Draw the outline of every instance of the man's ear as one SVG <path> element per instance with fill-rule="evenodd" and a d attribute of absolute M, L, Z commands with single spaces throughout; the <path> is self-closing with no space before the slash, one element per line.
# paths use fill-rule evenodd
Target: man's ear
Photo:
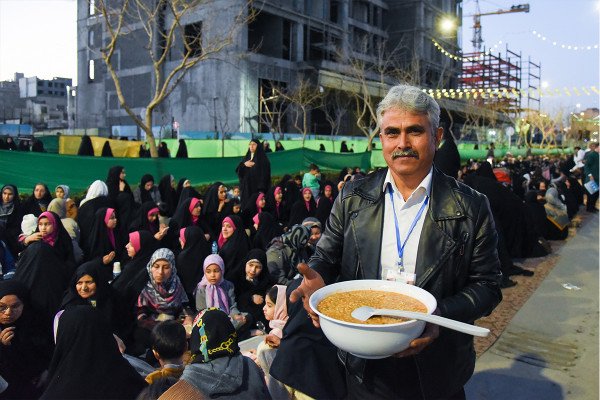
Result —
<path fill-rule="evenodd" d="M 439 148 L 440 143 L 444 136 L 444 131 L 442 127 L 438 127 L 435 133 L 436 147 L 436 149 Z"/>

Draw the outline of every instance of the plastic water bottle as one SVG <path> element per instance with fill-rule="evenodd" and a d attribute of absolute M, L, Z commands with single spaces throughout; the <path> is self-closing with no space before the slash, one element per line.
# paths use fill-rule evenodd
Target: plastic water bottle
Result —
<path fill-rule="evenodd" d="M 212 254 L 217 254 L 218 252 L 218 246 L 216 241 L 214 241 L 212 245 Z"/>
<path fill-rule="evenodd" d="M 113 267 L 113 279 L 115 279 L 121 272 L 121 266 L 120 262 L 114 262 Z"/>

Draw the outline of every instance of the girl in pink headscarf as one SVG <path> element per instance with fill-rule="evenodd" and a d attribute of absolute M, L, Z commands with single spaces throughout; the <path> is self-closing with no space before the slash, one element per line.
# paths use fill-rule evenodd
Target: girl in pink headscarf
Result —
<path fill-rule="evenodd" d="M 267 293 L 263 309 L 266 319 L 269 320 L 270 333 L 266 336 L 264 342 L 261 342 L 257 348 L 257 358 L 259 363 L 265 374 L 269 379 L 269 389 L 274 399 L 280 396 L 274 396 L 277 390 L 284 390 L 284 394 L 286 389 L 278 387 L 278 381 L 270 379 L 269 372 L 271 364 L 275 357 L 282 335 L 282 331 L 288 319 L 286 299 L 286 291 L 287 287 L 283 285 L 274 285 Z"/>
<path fill-rule="evenodd" d="M 20 239 L 20 249 L 23 250 L 31 244 L 38 241 L 42 241 L 53 247 L 54 251 L 59 259 L 68 264 L 70 272 L 74 272 L 75 264 L 73 253 L 73 247 L 71 238 L 63 225 L 59 216 L 53 212 L 49 211 L 44 211 L 37 219 L 37 230 L 30 235 L 24 236 Z"/>
<path fill-rule="evenodd" d="M 235 295 L 234 285 L 229 281 L 224 279 L 225 266 L 222 258 L 217 254 L 210 254 L 204 261 L 203 267 L 204 275 L 202 279 L 198 284 L 195 292 L 196 306 L 197 312 L 206 308 L 217 307 L 228 313 L 232 320 L 237 331 L 247 322 L 245 316 L 238 310 Z"/>

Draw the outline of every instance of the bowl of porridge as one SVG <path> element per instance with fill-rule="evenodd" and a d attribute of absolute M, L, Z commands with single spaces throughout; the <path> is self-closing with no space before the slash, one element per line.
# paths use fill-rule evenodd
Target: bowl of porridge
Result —
<path fill-rule="evenodd" d="M 310 308 L 319 315 L 321 328 L 326 336 L 335 346 L 356 356 L 369 359 L 385 358 L 406 349 L 412 340 L 421 335 L 425 326 L 425 321 L 384 316 L 374 316 L 363 322 L 355 319 L 350 315 L 354 309 L 364 306 L 369 306 L 379 309 L 392 309 L 431 313 L 437 308 L 436 298 L 427 291 L 415 286 L 398 282 L 379 280 L 355 280 L 340 282 L 326 286 L 313 293 L 309 300 Z"/>

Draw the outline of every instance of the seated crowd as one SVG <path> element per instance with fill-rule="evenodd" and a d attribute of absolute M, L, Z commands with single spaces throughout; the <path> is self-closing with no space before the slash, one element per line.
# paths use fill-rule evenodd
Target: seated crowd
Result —
<path fill-rule="evenodd" d="M 290 289 L 298 279 L 297 263 L 308 261 L 322 233 L 337 194 L 346 181 L 363 177 L 360 168 L 344 168 L 335 182 L 324 179 L 314 163 L 304 177 L 286 175 L 268 191 L 240 195 L 240 191 L 215 181 L 202 195 L 184 177 L 177 182 L 171 174 L 163 177 L 157 187 L 153 176 L 145 174 L 133 190 L 126 181 L 125 169 L 117 165 L 109 170 L 106 181 L 94 181 L 79 204 L 71 198 L 68 185 L 56 186 L 54 199 L 46 185 L 40 182 L 26 200 L 21 202 L 16 185 L 3 184 L 0 208 L 0 260 L 4 280 L 0 281 L 0 380 L 1 398 L 156 398 L 171 386 L 184 393 L 209 397 L 291 398 L 294 389 L 269 375 L 277 355 L 286 323 L 302 309 L 286 302 Z M 548 240 L 565 240 L 571 221 L 584 202 L 584 192 L 573 157 L 515 159 L 510 155 L 494 168 L 487 161 L 472 162 L 456 171 L 445 171 L 488 196 L 499 237 L 498 248 L 504 276 L 503 287 L 515 286 L 510 275 L 533 275 L 533 271 L 514 265 L 513 259 L 544 256 L 551 251 Z M 262 334 L 265 339 L 256 352 L 241 354 L 238 342 Z M 294 346 L 302 347 L 301 337 L 313 327 L 298 328 L 300 323 L 289 326 L 297 338 Z M 318 346 L 310 350 L 318 356 Z"/>

